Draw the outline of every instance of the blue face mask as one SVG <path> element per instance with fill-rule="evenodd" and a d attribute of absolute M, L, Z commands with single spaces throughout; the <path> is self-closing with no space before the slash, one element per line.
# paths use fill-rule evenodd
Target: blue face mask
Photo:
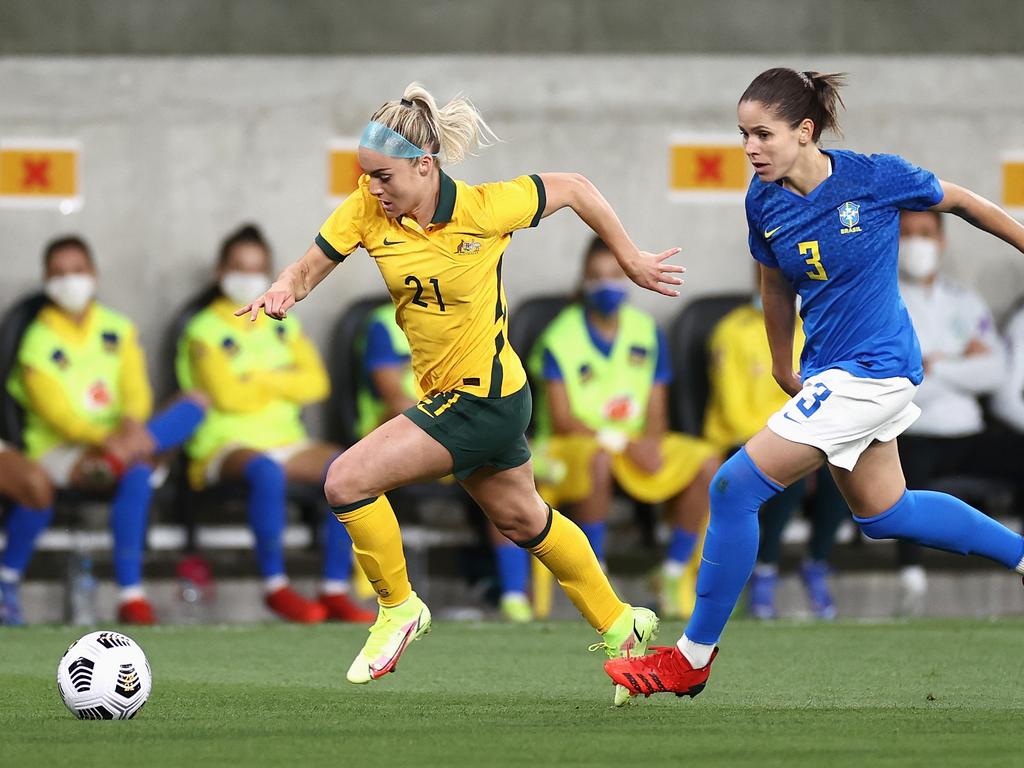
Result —
<path fill-rule="evenodd" d="M 628 292 L 626 281 L 618 280 L 603 280 L 601 281 L 588 281 L 584 287 L 584 299 L 587 306 L 606 316 L 614 314 L 626 300 Z"/>

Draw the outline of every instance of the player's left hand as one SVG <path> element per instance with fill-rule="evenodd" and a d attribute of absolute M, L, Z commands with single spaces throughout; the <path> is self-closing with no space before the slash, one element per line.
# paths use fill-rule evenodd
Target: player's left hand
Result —
<path fill-rule="evenodd" d="M 662 458 L 660 449 L 661 441 L 658 437 L 645 436 L 629 442 L 625 450 L 626 456 L 640 469 L 649 474 L 654 474 L 659 471 L 662 465 Z"/>
<path fill-rule="evenodd" d="M 639 286 L 666 296 L 675 297 L 679 295 L 679 291 L 669 287 L 673 285 L 682 285 L 684 281 L 674 275 L 685 272 L 685 268 L 679 265 L 664 263 L 667 259 L 681 252 L 681 248 L 672 248 L 657 254 L 640 251 L 630 263 L 622 265 L 628 277 Z"/>

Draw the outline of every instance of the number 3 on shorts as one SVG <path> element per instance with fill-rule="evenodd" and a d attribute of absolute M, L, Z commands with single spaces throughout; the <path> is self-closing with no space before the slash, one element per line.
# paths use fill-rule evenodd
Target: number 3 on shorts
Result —
<path fill-rule="evenodd" d="M 827 399 L 833 392 L 821 382 L 817 382 L 814 386 L 814 391 L 805 395 L 799 400 L 796 401 L 796 406 L 805 417 L 810 418 L 820 407 L 823 401 Z"/>

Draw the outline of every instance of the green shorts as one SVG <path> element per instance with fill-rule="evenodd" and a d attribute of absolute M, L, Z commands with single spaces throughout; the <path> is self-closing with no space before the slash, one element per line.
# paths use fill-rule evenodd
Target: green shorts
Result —
<path fill-rule="evenodd" d="M 528 384 L 514 394 L 498 398 L 485 398 L 454 390 L 427 397 L 405 411 L 405 415 L 448 450 L 454 461 L 453 474 L 462 481 L 482 467 L 489 466 L 507 470 L 522 465 L 530 459 L 531 455 L 525 435 L 532 414 L 532 396 Z"/>

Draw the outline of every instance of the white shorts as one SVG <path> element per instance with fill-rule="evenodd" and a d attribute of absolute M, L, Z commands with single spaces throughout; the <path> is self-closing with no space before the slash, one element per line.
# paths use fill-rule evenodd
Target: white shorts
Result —
<path fill-rule="evenodd" d="M 206 485 L 212 485 L 218 483 L 223 465 L 228 456 L 238 450 L 245 449 L 257 451 L 268 457 L 279 464 L 283 465 L 299 454 L 311 447 L 314 443 L 310 440 L 303 440 L 272 448 L 260 450 L 241 444 L 227 444 L 220 449 L 210 458 L 205 467 L 204 478 Z"/>
<path fill-rule="evenodd" d="M 829 369 L 804 381 L 802 390 L 769 418 L 767 426 L 771 431 L 787 440 L 816 447 L 825 453 L 830 464 L 848 470 L 853 470 L 861 454 L 874 441 L 886 442 L 894 439 L 906 430 L 920 415 L 921 411 L 912 401 L 917 388 L 909 379 L 902 377 L 879 379 L 860 378 L 840 369 Z"/>
<path fill-rule="evenodd" d="M 73 471 L 76 466 L 88 449 L 87 445 L 70 443 L 55 446 L 40 457 L 38 462 L 56 488 L 67 488 L 70 484 Z"/>

